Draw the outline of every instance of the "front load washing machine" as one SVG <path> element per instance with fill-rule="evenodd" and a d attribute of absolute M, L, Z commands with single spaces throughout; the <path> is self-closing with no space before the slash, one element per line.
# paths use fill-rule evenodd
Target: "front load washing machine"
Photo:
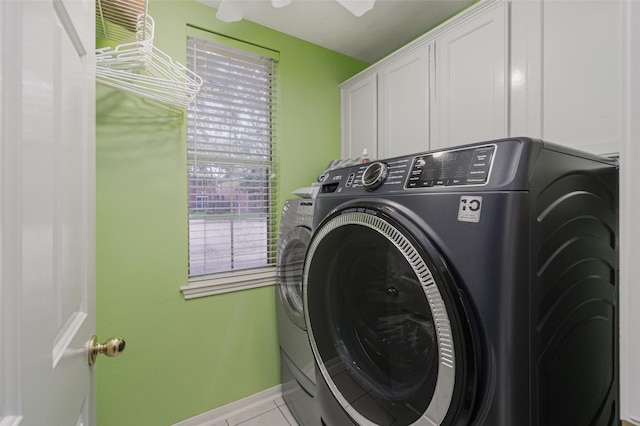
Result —
<path fill-rule="evenodd" d="M 489 426 L 558 425 L 613 425 L 619 423 L 617 347 L 618 225 L 618 169 L 614 161 L 529 138 L 510 138 L 389 159 L 327 172 L 315 202 L 314 230 L 304 266 L 304 295 L 306 322 L 317 369 L 317 393 L 325 425 L 485 425 Z"/>
<path fill-rule="evenodd" d="M 283 399 L 300 425 L 320 425 L 319 409 L 315 398 L 316 386 L 314 363 L 305 324 L 302 291 L 302 273 L 305 255 L 310 239 L 314 205 L 313 199 L 286 199 L 281 216 L 277 252 L 277 285 L 276 308 L 281 360 L 281 372 Z"/>

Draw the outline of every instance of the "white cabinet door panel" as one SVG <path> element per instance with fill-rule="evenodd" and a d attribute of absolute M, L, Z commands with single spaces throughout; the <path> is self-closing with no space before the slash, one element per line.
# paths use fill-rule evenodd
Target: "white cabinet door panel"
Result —
<path fill-rule="evenodd" d="M 436 103 L 438 111 L 438 119 L 435 125 L 432 141 L 432 148 L 449 146 L 503 137 L 507 135 L 507 89 L 506 85 L 507 49 L 506 3 L 502 3 L 471 18 L 436 39 Z"/>
<path fill-rule="evenodd" d="M 543 136 L 546 140 L 601 154 L 619 152 L 620 112 L 620 78 L 621 2 L 608 0 L 580 1 L 566 1 L 548 0 L 543 2 L 542 26 L 543 30 L 542 60 L 543 74 Z"/>
<path fill-rule="evenodd" d="M 430 59 L 431 45 L 427 44 L 406 53 L 384 66 L 379 73 L 379 97 L 380 127 L 379 156 L 383 158 L 429 150 L 430 110 L 429 88 L 430 82 Z"/>
<path fill-rule="evenodd" d="M 341 87 L 341 110 L 342 158 L 351 158 L 361 156 L 365 147 L 368 151 L 369 157 L 373 159 L 378 157 L 377 148 L 378 144 L 377 133 L 377 74 L 371 74 L 350 85 Z"/>

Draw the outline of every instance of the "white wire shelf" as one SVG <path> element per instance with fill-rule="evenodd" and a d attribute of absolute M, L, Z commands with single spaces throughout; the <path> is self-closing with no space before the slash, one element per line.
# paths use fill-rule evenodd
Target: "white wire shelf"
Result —
<path fill-rule="evenodd" d="M 155 25 L 154 21 L 150 15 L 139 14 L 137 18 L 136 30 L 136 40 L 130 42 L 119 44 L 114 47 L 109 46 L 96 49 L 96 62 L 98 67 L 105 67 L 122 70 L 137 70 L 143 68 L 150 58 L 150 54 L 153 47 Z"/>
<path fill-rule="evenodd" d="M 96 68 L 96 78 L 97 82 L 141 96 L 167 104 L 184 108 L 192 102 L 203 83 L 202 78 L 174 60 L 158 48 L 152 47 L 147 61 L 144 68 L 134 71 L 102 66 Z"/>
<path fill-rule="evenodd" d="M 108 86 L 167 104 L 184 108 L 192 101 L 202 85 L 202 78 L 153 45 L 155 28 L 155 22 L 147 12 L 147 0 L 97 0 L 96 13 L 96 35 L 112 41 L 116 40 L 122 42 L 114 47 L 109 46 L 96 49 L 96 81 Z"/>
<path fill-rule="evenodd" d="M 142 38 L 136 34 L 140 29 L 138 26 L 141 19 L 144 22 L 148 13 L 148 0 L 96 0 L 96 35 L 109 41 L 127 43 Z M 142 14 L 142 19 L 139 18 Z"/>

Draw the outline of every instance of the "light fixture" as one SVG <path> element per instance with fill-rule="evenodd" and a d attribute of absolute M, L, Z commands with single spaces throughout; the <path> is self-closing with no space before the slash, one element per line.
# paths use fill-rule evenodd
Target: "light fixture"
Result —
<path fill-rule="evenodd" d="M 235 0 L 222 0 L 216 14 L 217 18 L 225 22 L 233 22 L 241 20 L 243 17 L 243 10 L 241 6 L 239 1 Z"/>
<path fill-rule="evenodd" d="M 226 22 L 233 22 L 241 20 L 245 14 L 242 5 L 242 0 L 221 0 L 216 16 L 219 19 Z M 375 0 L 335 0 L 341 5 L 351 12 L 355 17 L 360 17 L 373 8 Z M 290 4 L 292 0 L 271 0 L 272 6 L 278 8 L 284 7 Z"/>
<path fill-rule="evenodd" d="M 375 0 L 335 0 L 357 17 L 361 16 L 374 7 Z"/>
<path fill-rule="evenodd" d="M 271 0 L 273 7 L 280 8 L 286 6 L 290 4 L 292 0 Z"/>

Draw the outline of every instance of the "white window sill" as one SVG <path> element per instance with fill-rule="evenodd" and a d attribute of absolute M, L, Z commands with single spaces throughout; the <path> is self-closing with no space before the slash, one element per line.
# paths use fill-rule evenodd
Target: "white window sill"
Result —
<path fill-rule="evenodd" d="M 245 274 L 237 273 L 228 274 L 212 277 L 205 279 L 191 281 L 188 285 L 180 287 L 184 297 L 186 300 L 250 289 L 274 285 L 276 280 L 276 267 L 271 267 Z"/>

